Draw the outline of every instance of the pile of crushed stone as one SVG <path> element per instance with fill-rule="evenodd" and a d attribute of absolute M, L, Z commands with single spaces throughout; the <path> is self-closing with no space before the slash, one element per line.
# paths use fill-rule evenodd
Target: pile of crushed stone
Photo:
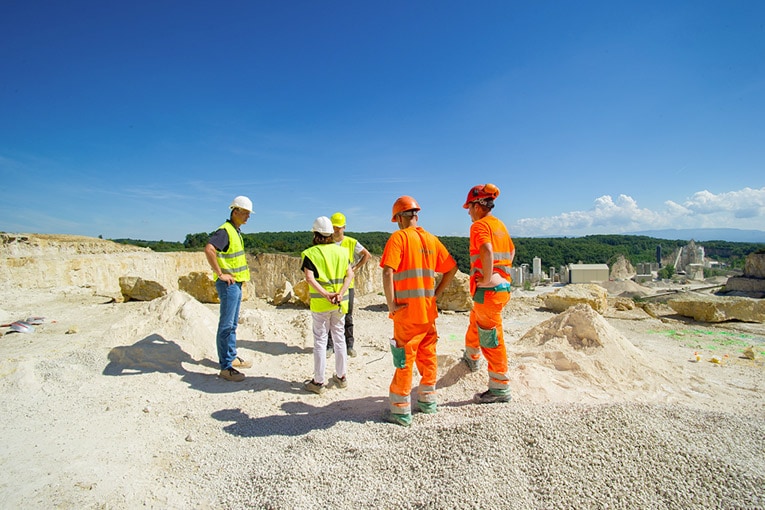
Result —
<path fill-rule="evenodd" d="M 665 391 L 666 377 L 653 367 L 650 360 L 587 304 L 579 304 L 536 326 L 508 347 L 509 357 L 518 363 L 517 372 L 522 390 L 545 394 L 551 402 L 578 401 L 590 397 L 596 400 L 607 397 L 621 401 L 635 394 L 654 395 L 656 391 Z"/>

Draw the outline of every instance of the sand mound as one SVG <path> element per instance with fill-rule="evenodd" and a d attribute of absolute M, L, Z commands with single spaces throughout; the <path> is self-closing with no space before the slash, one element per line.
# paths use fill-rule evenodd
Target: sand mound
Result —
<path fill-rule="evenodd" d="M 207 358 L 217 360 L 214 340 L 217 328 L 217 315 L 183 291 L 174 291 L 161 298 L 154 300 L 146 307 L 138 308 L 110 328 L 109 334 L 124 341 L 133 342 L 129 345 L 116 347 L 109 353 L 110 364 L 104 372 L 123 372 L 128 369 L 135 372 L 172 371 L 171 367 L 179 367 L 179 362 L 192 362 Z"/>
<path fill-rule="evenodd" d="M 516 342 L 508 347 L 519 359 L 518 373 L 522 387 L 530 391 L 534 390 L 544 393 L 552 401 L 580 401 L 588 396 L 597 400 L 607 397 L 615 397 L 621 399 L 638 391 L 647 395 L 661 389 L 660 384 L 665 381 L 664 377 L 652 367 L 650 361 L 603 318 L 589 306 L 580 304 L 534 327 Z"/>

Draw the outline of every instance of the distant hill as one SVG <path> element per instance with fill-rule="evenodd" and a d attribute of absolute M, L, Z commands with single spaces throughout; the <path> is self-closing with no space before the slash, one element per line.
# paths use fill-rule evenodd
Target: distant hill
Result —
<path fill-rule="evenodd" d="M 731 228 L 702 228 L 700 229 L 677 229 L 649 230 L 629 233 L 625 235 L 640 235 L 662 239 L 675 240 L 691 240 L 703 242 L 716 240 L 732 242 L 765 243 L 765 231 L 757 230 L 746 230 Z"/>

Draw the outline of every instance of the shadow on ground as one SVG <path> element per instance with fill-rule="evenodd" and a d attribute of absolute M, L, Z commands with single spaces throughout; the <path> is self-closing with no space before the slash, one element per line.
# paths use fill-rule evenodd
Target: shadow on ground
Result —
<path fill-rule="evenodd" d="M 313 430 L 322 429 L 327 429 L 339 422 L 365 423 L 371 421 L 381 421 L 388 405 L 388 400 L 384 397 L 366 397 L 358 399 L 335 401 L 323 406 L 310 404 L 303 402 L 285 402 L 281 407 L 287 414 L 275 415 L 255 418 L 251 417 L 239 409 L 225 409 L 214 412 L 212 417 L 222 422 L 234 422 L 224 426 L 223 430 L 232 435 L 240 437 L 295 436 L 303 435 Z"/>
<path fill-rule="evenodd" d="M 133 376 L 154 373 L 175 373 L 193 389 L 207 393 L 229 393 L 241 391 L 260 391 L 269 390 L 291 394 L 302 394 L 302 388 L 296 388 L 293 382 L 271 377 L 257 376 L 248 376 L 244 381 L 237 383 L 224 380 L 218 377 L 219 366 L 217 362 L 205 358 L 197 360 L 183 350 L 180 345 L 157 334 L 151 334 L 132 345 L 113 347 L 108 355 L 109 362 L 101 373 L 107 376 Z M 278 347 L 273 347 L 277 343 L 261 342 L 248 342 L 260 347 L 259 350 L 273 353 L 282 352 L 288 347 L 280 342 Z M 189 370 L 183 366 L 188 365 L 209 369 L 204 371 Z"/>

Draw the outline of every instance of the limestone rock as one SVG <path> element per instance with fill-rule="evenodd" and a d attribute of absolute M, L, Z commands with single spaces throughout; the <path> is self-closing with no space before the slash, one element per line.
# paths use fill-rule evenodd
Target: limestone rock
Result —
<path fill-rule="evenodd" d="M 119 275 L 130 275 L 158 283 L 169 291 L 178 290 L 179 277 L 195 272 L 210 273 L 210 268 L 203 252 L 154 252 L 149 249 L 83 236 L 35 234 L 12 234 L 0 233 L 0 281 L 11 287 L 30 288 L 78 287 L 92 289 L 95 294 L 106 296 L 122 296 Z M 285 254 L 246 255 L 252 279 L 242 286 L 243 300 L 249 300 L 255 297 L 270 299 L 286 280 L 295 286 L 305 277 L 300 269 L 300 257 Z M 382 283 L 379 265 L 380 256 L 374 256 L 356 273 L 355 292 L 359 295 L 382 292 Z"/>
<path fill-rule="evenodd" d="M 765 322 L 765 301 L 746 297 L 703 295 L 688 293 L 679 297 L 671 299 L 666 303 L 681 316 L 691 317 L 695 320 L 702 322 L 722 322 L 732 320 L 759 323 Z"/>
<path fill-rule="evenodd" d="M 566 310 L 570 307 L 581 303 L 589 305 L 592 309 L 602 314 L 606 310 L 608 305 L 607 292 L 602 286 L 595 284 L 570 284 L 552 293 L 548 294 L 544 297 L 544 303 L 545 307 L 556 312 L 561 312 Z"/>
<path fill-rule="evenodd" d="M 293 288 L 293 292 L 295 297 L 295 302 L 301 303 L 307 307 L 310 306 L 310 286 L 307 281 L 304 279 L 298 282 Z"/>
<path fill-rule="evenodd" d="M 199 271 L 189 273 L 188 275 L 182 276 L 178 279 L 178 285 L 179 289 L 187 293 L 193 297 L 198 301 L 202 303 L 219 303 L 219 299 L 212 276 L 212 273 L 208 271 L 204 272 Z"/>
<path fill-rule="evenodd" d="M 628 280 L 635 276 L 637 273 L 635 269 L 630 262 L 623 255 L 619 255 L 617 259 L 611 267 L 610 278 L 614 280 Z"/>
<path fill-rule="evenodd" d="M 745 261 L 744 275 L 749 277 L 760 278 L 765 278 L 765 253 L 752 253 L 748 255 Z"/>
<path fill-rule="evenodd" d="M 199 252 L 176 252 L 156 253 L 148 249 L 85 236 L 42 234 L 0 234 L 0 280 L 13 287 L 34 288 L 78 287 L 92 289 L 95 294 L 107 296 L 121 295 L 119 276 L 130 275 L 157 282 L 168 290 L 175 290 L 179 276 L 194 271 L 210 270 L 204 255 Z"/>
<path fill-rule="evenodd" d="M 635 308 L 635 304 L 633 300 L 625 298 L 616 298 L 612 300 L 612 305 L 616 310 L 621 311 L 626 311 L 631 310 Z"/>
<path fill-rule="evenodd" d="M 143 278 L 132 276 L 124 276 L 119 278 L 120 289 L 125 301 L 133 300 L 138 301 L 150 301 L 166 295 L 168 291 L 161 284 L 155 281 L 145 280 Z"/>
<path fill-rule="evenodd" d="M 721 292 L 730 296 L 731 295 L 756 298 L 761 298 L 765 297 L 765 253 L 752 253 L 747 256 L 745 263 L 744 275 L 729 278 L 724 288 Z"/>
<path fill-rule="evenodd" d="M 761 298 L 765 297 L 765 279 L 742 276 L 738 276 L 729 278 L 725 286 L 721 291 L 721 293 L 729 296 L 737 296 L 757 298 Z"/>
<path fill-rule="evenodd" d="M 273 297 L 273 305 L 278 306 L 285 303 L 288 303 L 294 300 L 295 296 L 292 285 L 286 280 L 283 285 L 276 291 Z"/>
<path fill-rule="evenodd" d="M 472 309 L 472 298 L 469 291 L 469 275 L 458 271 L 454 277 L 437 301 L 437 307 L 442 310 L 465 311 Z M 442 275 L 438 275 L 436 281 L 436 285 L 441 281 Z"/>

